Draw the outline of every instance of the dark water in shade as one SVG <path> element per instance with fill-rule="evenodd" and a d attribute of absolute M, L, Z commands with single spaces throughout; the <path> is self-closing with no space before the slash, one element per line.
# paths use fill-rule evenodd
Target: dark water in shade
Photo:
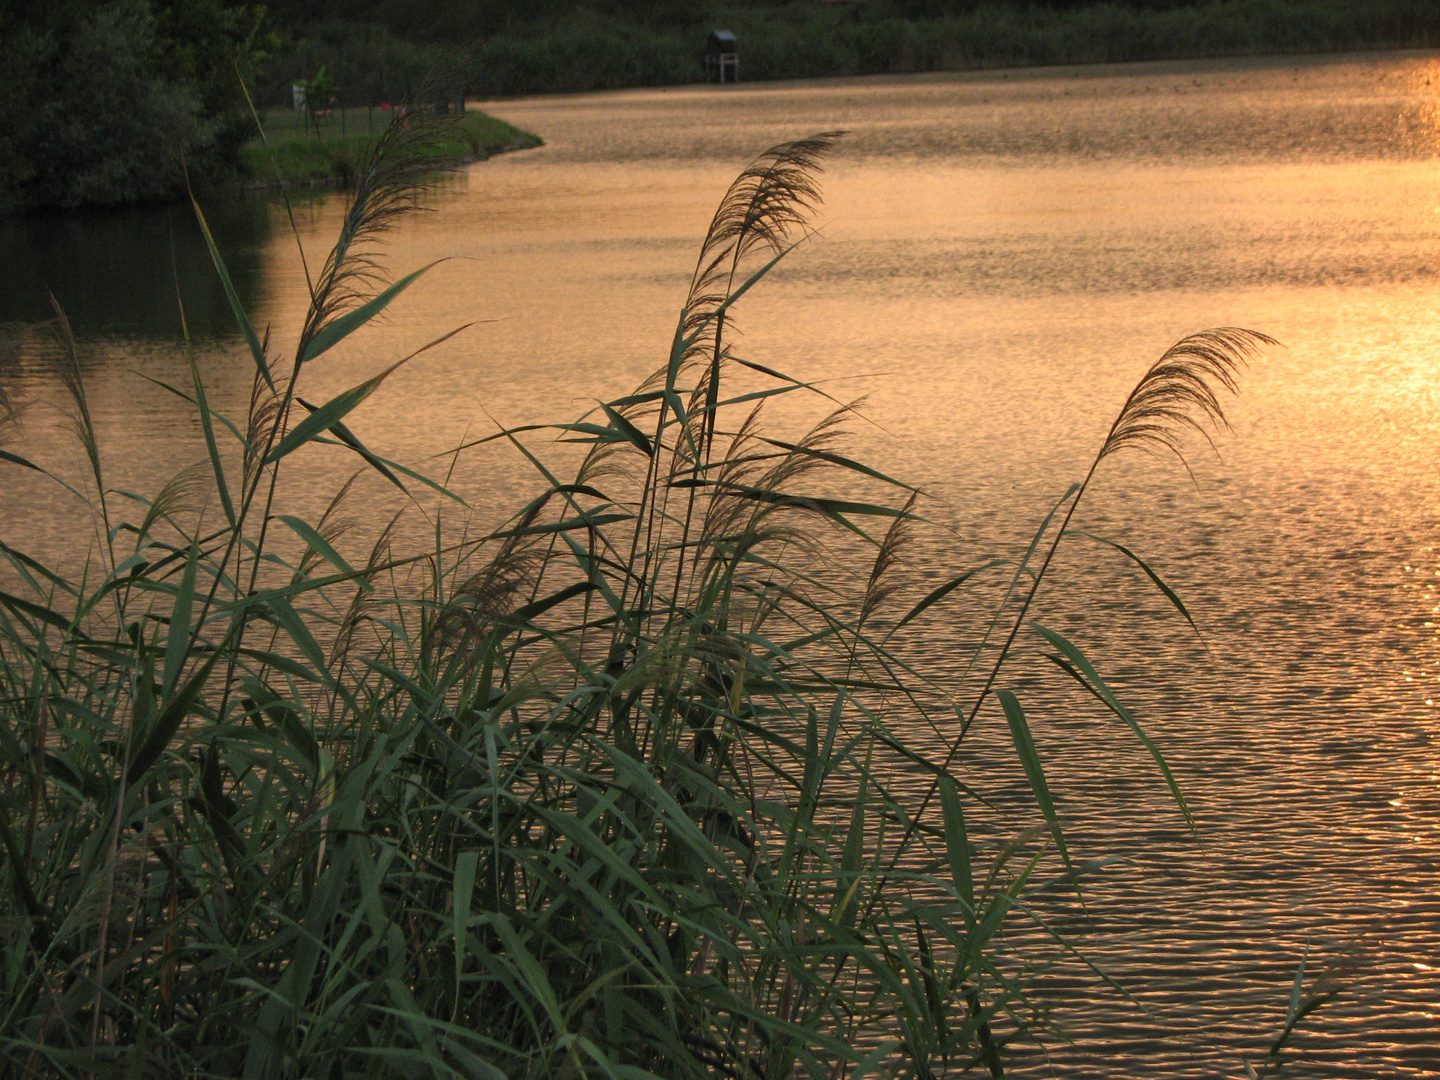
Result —
<path fill-rule="evenodd" d="M 87 338 L 177 339 L 182 336 L 181 311 L 192 336 L 202 339 L 228 338 L 234 334 L 234 320 L 196 219 L 187 205 L 0 218 L 0 322 L 33 322 L 53 316 L 52 295 L 79 334 Z M 271 199 L 247 197 L 206 209 L 208 224 L 225 257 L 237 294 L 250 305 L 259 297 L 262 248 L 271 241 Z"/>
<path fill-rule="evenodd" d="M 1418 54 L 1192 63 L 625 93 L 493 103 L 494 113 L 547 139 L 546 148 L 481 163 L 436 193 L 437 213 L 411 219 L 390 244 L 397 272 L 452 256 L 396 304 L 388 323 L 316 364 L 314 397 L 355 383 L 454 324 L 489 319 L 396 374 L 351 425 L 379 450 L 415 462 L 490 424 L 569 418 L 596 398 L 622 394 L 661 361 L 705 225 L 729 178 L 759 148 L 824 129 L 850 129 L 826 171 L 823 226 L 739 312 L 744 355 L 869 401 L 852 452 L 933 492 L 930 516 L 954 529 L 954 543 L 926 548 L 922 577 L 1016 551 L 1045 510 L 1082 473 L 1129 386 L 1172 340 L 1209 325 L 1246 325 L 1281 339 L 1248 373 L 1218 457 L 1195 453 L 1193 482 L 1176 465 L 1139 459 L 1108 462 L 1078 524 L 1141 551 L 1183 595 L 1209 645 L 1209 654 L 1133 567 L 1078 538 L 1066 546 L 1038 616 L 1082 644 L 1142 714 L 1192 802 L 1203 839 L 1190 839 L 1141 750 L 1043 673 L 1033 643 L 1014 668 L 1078 854 L 1124 854 L 1087 888 L 1088 920 L 1056 899 L 1052 915 L 1148 1014 L 1070 963 L 1049 976 L 1057 1016 L 1073 1039 L 1019 1055 L 1015 1076 L 1239 1078 L 1280 1026 L 1296 964 L 1345 964 L 1346 993 L 1308 1025 L 1292 1075 L 1356 1079 L 1440 1076 L 1440 618 L 1440 55 Z M 27 273 L 53 280 L 84 338 L 97 412 L 121 485 L 152 490 L 179 465 L 172 448 L 195 434 L 186 411 L 133 372 L 171 380 L 184 372 L 167 314 L 143 307 L 153 282 L 172 280 L 169 236 L 179 218 L 162 212 L 89 227 L 58 219 L 4 227 L 3 293 L 36 295 Z M 238 208 L 227 238 L 261 322 L 293 338 L 305 280 L 280 208 Z M 198 351 L 217 404 L 239 411 L 249 388 L 249 363 L 224 324 L 192 239 L 175 241 L 182 278 L 195 277 Z M 0 503 L 5 535 L 58 551 L 79 520 L 42 487 L 8 477 Z M 497 454 L 464 464 L 457 482 L 487 514 L 514 506 L 522 471 Z M 42 404 L 54 391 L 42 371 L 21 367 L 9 379 L 42 402 L 29 416 L 29 452 L 60 468 L 72 460 Z M 1002 799 L 1024 783 L 992 722 L 964 759 L 971 776 Z M 914 644 L 920 663 L 943 678 L 984 598 L 957 603 L 954 640 L 941 628 Z M 296 208 L 308 257 L 322 254 L 342 207 L 324 196 Z M 343 477 L 350 462 L 317 465 Z"/>

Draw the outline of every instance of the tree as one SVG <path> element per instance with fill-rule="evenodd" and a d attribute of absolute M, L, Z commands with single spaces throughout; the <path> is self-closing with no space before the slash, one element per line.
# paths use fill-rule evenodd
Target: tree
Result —
<path fill-rule="evenodd" d="M 108 0 L 102 3 L 23 4 L 0 24 L 0 182 L 0 210 L 116 204 L 169 199 L 183 192 L 186 168 L 202 183 L 230 169 L 248 133 L 240 83 L 255 61 L 254 32 L 260 12 L 214 0 Z"/>

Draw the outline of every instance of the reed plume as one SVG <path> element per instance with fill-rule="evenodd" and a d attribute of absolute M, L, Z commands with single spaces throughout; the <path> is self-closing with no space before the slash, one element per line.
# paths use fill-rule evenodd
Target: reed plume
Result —
<path fill-rule="evenodd" d="M 1172 345 L 1146 372 L 1124 402 L 1092 465 L 1091 473 L 1106 457 L 1130 448 L 1154 455 L 1171 454 L 1188 468 L 1183 451 L 1186 434 L 1200 435 L 1214 448 L 1208 429 L 1228 428 L 1219 392 L 1238 393 L 1238 374 L 1261 346 L 1274 346 L 1279 343 L 1261 332 L 1223 326 L 1193 334 Z"/>
<path fill-rule="evenodd" d="M 313 284 L 311 301 L 297 347 L 296 366 L 317 356 L 316 343 L 338 319 L 374 298 L 389 279 L 383 260 L 386 237 L 403 216 L 422 210 L 421 198 L 431 179 L 421 166 L 426 150 L 442 138 L 450 120 L 409 104 L 396 108 L 394 116 L 376 140 L 358 173 L 348 209 L 335 242 Z"/>
<path fill-rule="evenodd" d="M 777 258 L 784 252 L 796 233 L 803 231 L 822 198 L 818 182 L 822 159 L 845 132 L 831 131 L 773 147 L 753 160 L 730 186 L 711 221 L 694 270 L 681 325 L 687 343 L 683 354 L 686 361 L 698 358 L 708 361 L 708 371 L 696 381 L 691 410 L 703 407 L 704 438 L 707 444 L 713 440 L 716 408 L 725 349 L 725 329 L 728 307 L 735 299 L 740 270 L 757 251 Z"/>
<path fill-rule="evenodd" d="M 1261 346 L 1279 344 L 1260 332 L 1223 326 L 1188 335 L 1167 349 L 1147 370 L 1125 400 L 1084 477 L 1068 498 L 1067 509 L 1033 578 L 1007 638 L 978 697 L 968 713 L 962 732 L 974 719 L 994 683 L 1061 542 L 1102 461 L 1128 448 L 1155 455 L 1173 454 L 1188 471 L 1184 451 L 1186 434 L 1199 434 L 1213 448 L 1209 429 L 1227 426 L 1219 391 L 1238 393 L 1237 375 Z"/>
<path fill-rule="evenodd" d="M 1065 497 L 1066 508 L 997 654 L 973 703 L 959 715 L 961 723 L 901 845 L 902 851 L 940 790 L 940 774 L 949 770 L 959 756 L 965 738 L 993 689 L 1018 637 L 1059 546 L 1102 461 L 1128 448 L 1155 455 L 1174 455 L 1188 471 L 1185 455 L 1186 435 L 1200 435 L 1213 448 L 1210 429 L 1228 426 L 1219 393 L 1238 393 L 1238 374 L 1262 346 L 1279 344 L 1261 332 L 1223 326 L 1198 332 L 1173 343 L 1145 372 L 1125 400 L 1083 478 Z M 1146 739 L 1147 745 L 1188 823 L 1195 824 L 1163 759 Z M 1062 657 L 1056 662 L 1092 692 L 1097 690 L 1074 664 Z M 1012 695 L 1004 701 L 1012 727 L 1024 727 L 1018 704 Z M 1056 843 L 1065 853 L 1056 823 Z"/>

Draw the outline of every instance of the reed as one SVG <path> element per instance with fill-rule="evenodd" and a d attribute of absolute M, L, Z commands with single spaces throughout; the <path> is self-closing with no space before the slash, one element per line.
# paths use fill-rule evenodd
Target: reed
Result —
<path fill-rule="evenodd" d="M 228 291 L 255 371 L 248 414 L 229 418 L 210 406 L 199 370 L 174 391 L 195 409 L 207 455 L 146 500 L 112 493 L 64 315 L 28 336 L 66 387 L 89 476 L 55 478 L 90 502 L 97 539 L 87 574 L 47 565 L 7 537 L 0 607 L 0 1061 L 7 1076 L 779 1078 L 1003 1072 L 1007 1045 L 1043 1027 L 1028 986 L 1070 943 L 1017 955 L 1003 936 L 1019 924 L 1047 932 L 1034 906 L 1046 889 L 1073 889 L 1093 866 L 1071 857 L 1029 721 L 1012 683 L 1015 640 L 1027 634 L 1146 747 L 1181 814 L 1189 813 L 1160 752 L 1079 646 L 1026 615 L 1091 478 L 1066 493 L 1017 566 L 958 566 L 945 583 L 919 596 L 900 573 L 924 502 L 920 492 L 848 456 L 843 435 L 854 408 L 730 350 L 738 303 L 803 236 L 832 133 L 772 148 L 743 172 L 716 211 L 664 362 L 636 391 L 565 425 L 492 434 L 534 464 L 537 491 L 502 527 L 476 538 L 441 521 L 467 516 L 463 495 L 371 449 L 345 420 L 405 359 L 317 406 L 303 397 L 311 362 L 377 317 L 422 271 L 386 283 L 376 256 L 384 231 L 415 204 L 414 129 L 396 125 L 360 171 L 337 246 L 311 280 L 312 303 L 292 354 L 280 355 Z M 1262 336 L 1221 329 L 1180 342 L 1140 380 L 1094 462 L 1131 449 L 1180 449 L 1182 436 L 1222 421 L 1218 398 Z M 392 520 L 355 551 L 341 534 L 348 484 L 316 520 L 284 512 L 282 476 L 304 468 L 317 443 L 354 457 L 436 524 L 428 550 L 399 551 Z M 963 632 L 978 661 L 945 685 L 926 684 L 907 662 L 895 630 L 930 618 L 960 619 L 949 602 L 985 573 L 1010 575 L 1003 604 Z M 966 823 L 992 813 L 961 769 L 972 724 L 1005 725 L 1031 789 L 1027 818 L 997 840 L 976 841 Z M 809 430 L 779 438 L 761 424 L 769 398 L 811 395 L 828 410 Z M 567 473 L 550 466 L 549 439 L 571 443 Z M 3 451 L 6 468 L 41 468 L 17 451 Z"/>

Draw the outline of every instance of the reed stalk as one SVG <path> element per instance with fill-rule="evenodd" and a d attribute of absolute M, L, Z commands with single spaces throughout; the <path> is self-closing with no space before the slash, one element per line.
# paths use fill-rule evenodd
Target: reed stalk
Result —
<path fill-rule="evenodd" d="M 1036 589 L 1090 478 L 1073 494 L 1027 594 L 962 632 L 1009 625 L 1000 662 L 943 686 L 923 681 L 893 642 L 893 628 L 953 614 L 947 600 L 995 566 L 958 566 L 942 586 L 916 596 L 901 573 L 923 501 L 916 490 L 848 456 L 843 433 L 853 409 L 731 351 L 736 306 L 802 238 L 834 132 L 772 148 L 742 173 L 714 216 L 664 364 L 637 390 L 569 423 L 494 433 L 535 466 L 536 492 L 502 527 L 480 536 L 440 525 L 463 495 L 371 449 L 345 420 L 408 356 L 320 405 L 304 398 L 309 363 L 378 316 L 423 270 L 387 282 L 374 246 L 415 200 L 409 129 L 399 125 L 375 146 L 330 259 L 315 274 L 296 350 L 283 362 L 248 320 L 205 229 L 255 373 L 248 415 L 232 419 L 212 408 L 196 366 L 189 385 L 166 387 L 196 410 L 207 455 L 150 499 L 114 506 L 64 320 L 51 329 L 93 477 L 89 497 L 104 554 L 97 575 L 75 577 L 5 541 L 0 615 L 0 1070 L 18 1076 L 649 1078 L 929 1077 L 976 1068 L 1001 1077 L 1009 1043 L 1044 1030 L 1029 984 L 1072 946 L 1016 957 L 1002 942 L 1052 887 L 1072 885 L 1088 866 L 1071 858 L 1027 718 L 1006 678 Z M 1178 435 L 1222 420 L 1217 397 L 1260 336 L 1225 330 L 1186 339 L 1143 378 L 1095 461 L 1129 447 L 1179 446 Z M 319 452 L 350 454 L 436 522 L 433 547 L 396 552 L 393 521 L 348 553 L 339 520 L 348 485 L 316 521 L 285 512 L 283 481 Z M 975 842 L 966 824 L 992 811 L 953 766 L 996 697 L 1034 800 L 1001 841 Z M 1160 751 L 1077 645 L 1042 627 L 1035 639 L 1150 752 L 1181 813 L 1189 814 Z M 763 427 L 767 399 L 811 394 L 827 411 L 808 431 L 782 438 Z M 912 733 L 948 724 L 939 698 L 963 721 L 944 760 L 927 759 Z M 580 464 L 564 476 L 545 462 L 551 438 L 581 444 Z M 21 454 L 4 451 L 5 467 L 44 470 Z"/>

